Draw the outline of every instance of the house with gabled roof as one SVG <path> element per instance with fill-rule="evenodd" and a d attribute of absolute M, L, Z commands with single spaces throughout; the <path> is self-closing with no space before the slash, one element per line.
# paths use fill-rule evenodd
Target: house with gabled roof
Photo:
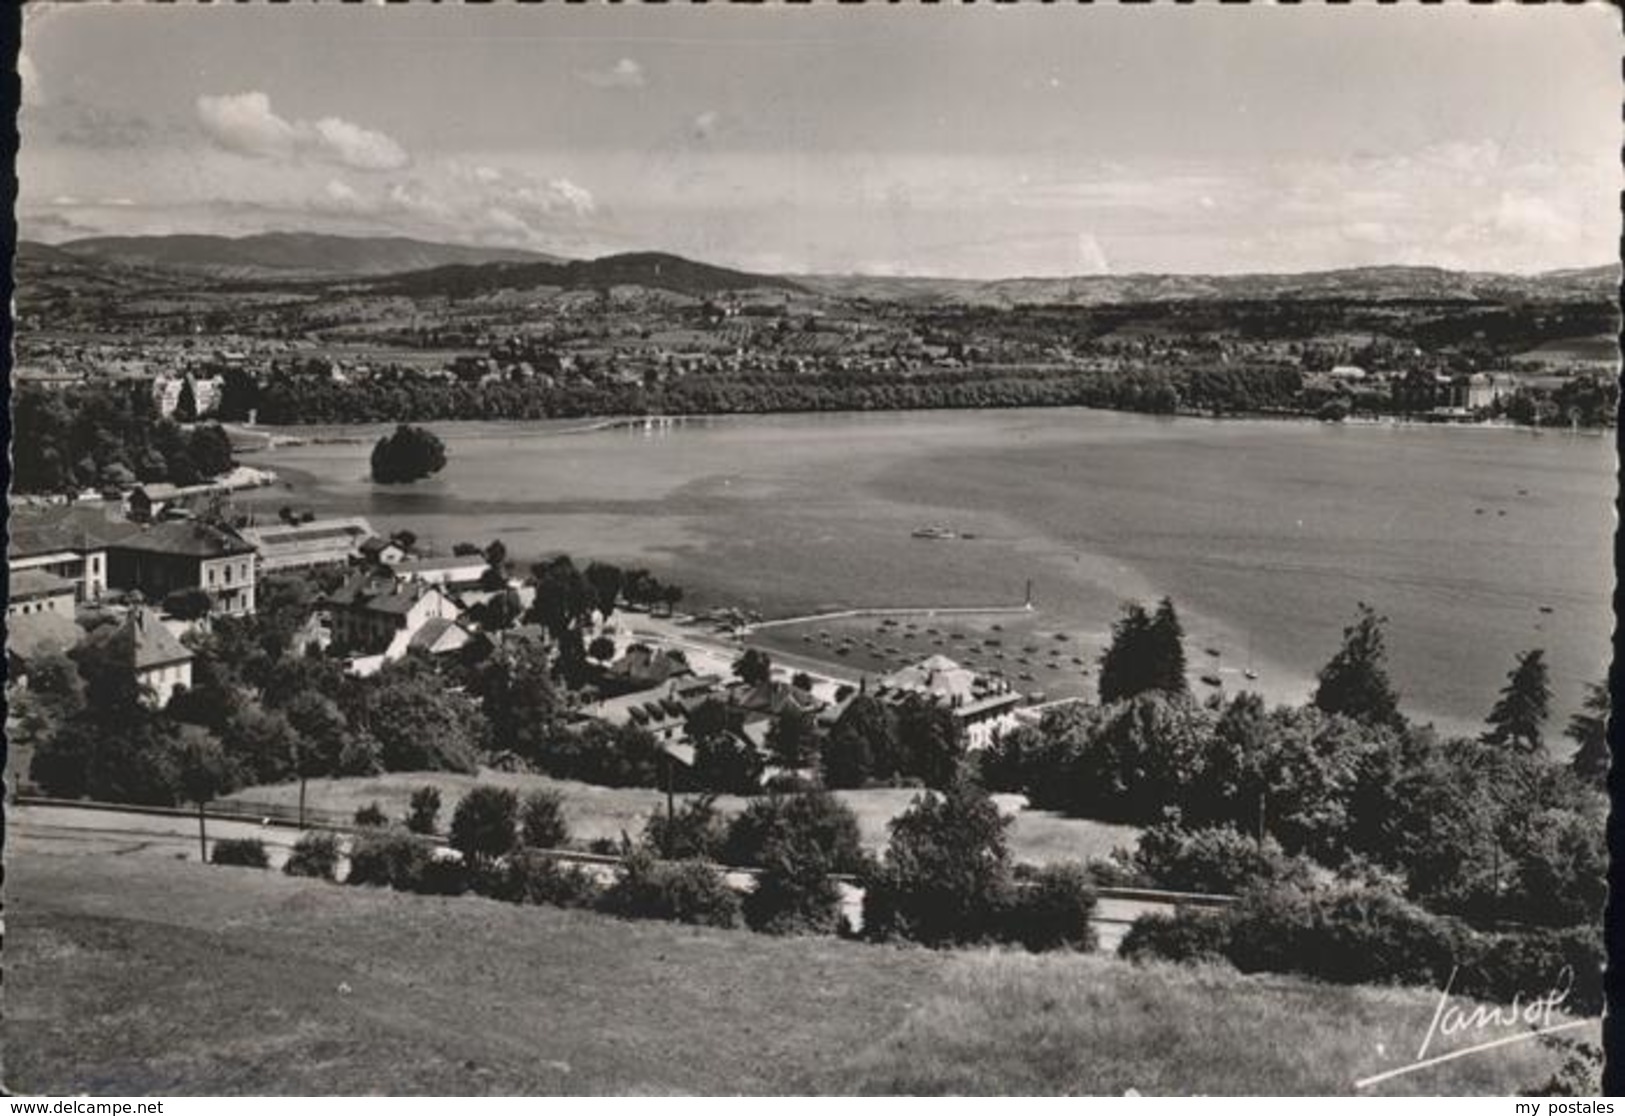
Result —
<path fill-rule="evenodd" d="M 108 546 L 108 587 L 139 592 L 149 601 L 159 601 L 178 590 L 199 589 L 209 596 L 213 613 L 240 616 L 254 613 L 258 560 L 254 546 L 229 527 L 198 521 L 160 522 L 119 538 Z"/>
<path fill-rule="evenodd" d="M 192 682 L 193 653 L 164 625 L 155 612 L 144 605 L 136 605 L 129 612 L 124 622 L 111 638 L 110 650 L 129 665 L 137 681 L 151 693 L 154 703 L 160 707 L 166 705 L 177 687 L 189 687 Z"/>
<path fill-rule="evenodd" d="M 387 659 L 402 657 L 431 621 L 456 622 L 461 612 L 455 602 L 437 586 L 416 582 L 407 584 L 358 574 L 318 600 L 317 607 L 326 614 L 333 650 L 356 656 L 382 655 Z M 440 623 L 435 625 L 424 638 L 434 645 L 461 638 Z"/>

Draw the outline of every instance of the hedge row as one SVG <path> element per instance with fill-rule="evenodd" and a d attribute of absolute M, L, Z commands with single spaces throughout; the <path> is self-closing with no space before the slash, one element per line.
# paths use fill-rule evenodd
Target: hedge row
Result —
<path fill-rule="evenodd" d="M 1120 945 L 1119 955 L 1134 960 L 1157 958 L 1178 961 L 1225 960 L 1244 972 L 1294 973 L 1329 982 L 1448 986 L 1459 995 L 1499 1002 L 1524 1001 L 1567 987 L 1566 1010 L 1594 1014 L 1602 1008 L 1602 939 L 1596 928 L 1536 929 L 1493 933 L 1476 931 L 1455 919 L 1434 914 L 1385 889 L 1358 885 L 1317 890 L 1281 888 L 1251 893 L 1231 907 L 1215 911 L 1187 907 L 1171 915 L 1152 914 L 1137 919 Z"/>

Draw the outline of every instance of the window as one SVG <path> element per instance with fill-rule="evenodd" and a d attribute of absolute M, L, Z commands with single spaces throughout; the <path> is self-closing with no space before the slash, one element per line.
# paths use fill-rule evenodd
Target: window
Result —
<path fill-rule="evenodd" d="M 208 585 L 212 586 L 216 583 L 215 570 L 211 568 L 208 571 L 207 579 Z"/>

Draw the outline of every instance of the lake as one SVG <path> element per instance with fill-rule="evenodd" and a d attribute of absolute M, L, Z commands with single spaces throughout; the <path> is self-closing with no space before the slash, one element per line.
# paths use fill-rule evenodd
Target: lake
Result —
<path fill-rule="evenodd" d="M 666 426 L 591 428 L 579 422 L 429 424 L 447 443 L 449 466 L 437 477 L 405 487 L 372 484 L 366 462 L 382 426 L 286 430 L 338 440 L 252 453 L 244 460 L 278 470 L 288 487 L 245 494 L 250 503 L 367 515 L 380 530 L 410 529 L 439 550 L 500 537 L 516 558 L 563 552 L 645 565 L 686 587 L 685 608 L 731 603 L 777 616 L 854 606 L 967 606 L 1019 604 L 1030 581 L 1036 607 L 1028 629 L 1068 636 L 1092 654 L 1124 600 L 1171 596 L 1183 615 L 1192 662 L 1218 668 L 1228 688 L 1252 684 L 1273 698 L 1301 700 L 1363 600 L 1388 617 L 1391 668 L 1409 714 L 1460 730 L 1480 724 L 1520 650 L 1545 648 L 1557 696 L 1553 735 L 1606 666 L 1611 628 L 1614 449 L 1612 437 L 1495 429 L 1156 418 L 1076 409 L 689 418 Z M 915 539 L 912 531 L 937 523 L 971 538 Z M 1087 679 L 1040 678 L 1051 693 L 1087 690 Z M 1260 676 L 1243 684 L 1244 665 Z"/>

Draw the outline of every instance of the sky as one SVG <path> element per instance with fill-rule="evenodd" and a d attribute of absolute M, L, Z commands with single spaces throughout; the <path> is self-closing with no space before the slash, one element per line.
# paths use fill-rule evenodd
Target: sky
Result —
<path fill-rule="evenodd" d="M 1621 127 L 1618 12 L 1603 2 L 1588 6 L 853 6 L 30 5 L 23 37 L 19 220 L 22 237 L 54 242 L 98 234 L 340 232 L 528 248 L 573 257 L 652 249 L 760 271 L 986 278 L 1093 274 L 1291 272 L 1389 263 L 1522 272 L 1610 263 L 1618 256 Z"/>

